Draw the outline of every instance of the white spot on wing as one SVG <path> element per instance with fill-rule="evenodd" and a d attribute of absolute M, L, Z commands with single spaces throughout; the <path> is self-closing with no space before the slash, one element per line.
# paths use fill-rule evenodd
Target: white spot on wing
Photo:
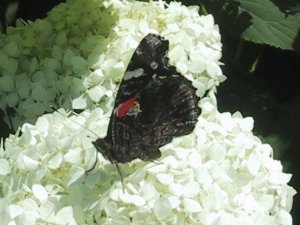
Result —
<path fill-rule="evenodd" d="M 155 70 L 158 68 L 158 63 L 156 61 L 152 61 L 154 62 L 151 62 L 150 67 Z"/>
<path fill-rule="evenodd" d="M 132 78 L 136 78 L 139 77 L 144 74 L 144 70 L 141 68 L 131 71 L 127 71 L 126 74 L 125 74 L 123 79 L 126 80 L 128 80 Z"/>

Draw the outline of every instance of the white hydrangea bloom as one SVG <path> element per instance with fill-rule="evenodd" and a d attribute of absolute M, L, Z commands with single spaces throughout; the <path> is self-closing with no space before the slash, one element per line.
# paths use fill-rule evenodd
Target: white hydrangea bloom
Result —
<path fill-rule="evenodd" d="M 176 139 L 162 148 L 162 157 L 156 162 L 145 162 L 137 160 L 127 164 L 120 164 L 124 177 L 124 191 L 115 166 L 103 158 L 102 154 L 98 154 L 98 163 L 93 171 L 87 172 L 94 165 L 96 151 L 90 142 L 96 138 L 93 133 L 79 125 L 85 126 L 103 137 L 106 131 L 110 115 L 99 108 L 91 112 L 86 111 L 77 116 L 72 116 L 68 119 L 58 113 L 48 114 L 40 117 L 35 125 L 25 124 L 21 129 L 22 135 L 12 135 L 5 140 L 4 147 L 0 153 L 0 182 L 2 187 L 0 200 L 1 224 L 134 224 L 208 224 L 237 225 L 241 224 L 254 225 L 258 224 L 271 225 L 292 225 L 292 219 L 289 213 L 292 206 L 292 200 L 295 190 L 287 185 L 292 175 L 283 173 L 281 162 L 272 159 L 272 149 L 269 144 L 264 144 L 252 134 L 253 118 L 242 118 L 240 114 L 219 113 L 210 98 L 204 98 L 201 102 L 201 106 L 204 110 L 193 133 Z M 206 104 L 210 104 L 209 111 L 204 109 Z"/>
<path fill-rule="evenodd" d="M 92 1 L 74 0 L 56 7 L 46 19 L 37 21 L 24 27 L 10 28 L 8 37 L 0 36 L 0 84 L 1 108 L 14 107 L 18 115 L 13 119 L 14 125 L 37 119 L 35 125 L 24 124 L 18 132 L 5 140 L 0 147 L 0 224 L 21 225 L 44 224 L 161 224 L 252 225 L 292 225 L 290 211 L 295 190 L 287 185 L 292 175 L 283 173 L 281 163 L 272 158 L 272 148 L 252 134 L 253 118 L 242 118 L 241 114 L 218 113 L 214 93 L 215 87 L 225 79 L 219 67 L 221 54 L 220 34 L 211 16 L 199 16 L 196 7 L 186 7 L 174 2 L 167 6 L 163 1 L 147 3 L 112 0 L 103 2 L 99 0 Z M 162 156 L 157 162 L 145 162 L 138 160 L 120 166 L 124 176 L 124 191 L 116 167 L 97 153 L 91 142 L 97 138 L 94 133 L 101 137 L 105 136 L 117 86 L 120 81 L 132 54 L 141 39 L 149 32 L 159 33 L 170 41 L 169 55 L 172 64 L 193 83 L 199 96 L 203 96 L 206 90 L 211 90 L 208 96 L 201 100 L 202 113 L 193 133 L 174 139 L 172 143 L 161 148 Z M 68 107 L 92 109 L 68 118 L 56 112 L 38 117 L 52 104 Z M 98 162 L 93 171 L 88 172 L 95 163 L 97 154 Z"/>
<path fill-rule="evenodd" d="M 45 19 L 31 22 L 27 25 L 20 25 L 16 28 L 8 28 L 8 35 L 0 36 L 0 103 L 0 107 L 4 110 L 10 107 L 16 111 L 16 115 L 6 118 L 8 124 L 11 120 L 14 128 L 25 122 L 35 122 L 38 117 L 49 110 L 50 105 L 61 107 L 81 109 L 100 107 L 105 111 L 110 110 L 112 105 L 111 96 L 115 94 L 117 86 L 123 75 L 135 48 L 144 36 L 151 32 L 160 34 L 170 41 L 170 50 L 169 55 L 171 63 L 197 87 L 199 96 L 203 96 L 206 90 L 213 89 L 225 79 L 220 68 L 221 46 L 219 30 L 211 15 L 205 16 L 199 16 L 197 7 L 186 7 L 174 2 L 167 6 L 163 1 L 147 3 L 137 2 L 94 0 L 96 1 L 74 0 L 60 5 L 53 9 Z"/>

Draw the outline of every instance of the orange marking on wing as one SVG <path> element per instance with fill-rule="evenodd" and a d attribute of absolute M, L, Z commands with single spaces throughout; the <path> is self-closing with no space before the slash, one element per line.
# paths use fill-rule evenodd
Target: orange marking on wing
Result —
<path fill-rule="evenodd" d="M 134 104 L 135 100 L 136 102 L 137 96 L 135 96 L 122 103 L 118 106 L 117 112 L 117 116 L 120 118 L 126 117 L 127 113 Z"/>

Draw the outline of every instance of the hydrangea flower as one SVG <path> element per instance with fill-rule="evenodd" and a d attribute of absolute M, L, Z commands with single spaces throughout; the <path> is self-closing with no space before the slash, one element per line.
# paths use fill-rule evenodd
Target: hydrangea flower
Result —
<path fill-rule="evenodd" d="M 158 33 L 170 41 L 170 49 L 169 56 L 172 64 L 176 66 L 179 71 L 192 81 L 198 89 L 198 95 L 202 97 L 206 90 L 214 88 L 225 79 L 220 68 L 221 46 L 219 30 L 211 15 L 205 16 L 199 16 L 197 7 L 186 7 L 174 2 L 167 5 L 163 1 L 147 3 L 140 2 L 110 1 L 94 0 L 96 1 L 74 0 L 60 5 L 53 9 L 45 19 L 32 22 L 25 26 L 20 24 L 17 28 L 9 28 L 7 36 L 0 36 L 0 99 L 0 106 L 4 111 L 9 107 L 15 109 L 15 114 L 6 119 L 7 123 L 12 122 L 14 129 L 25 122 L 35 122 L 39 115 L 50 111 L 49 106 L 79 109 L 92 109 L 99 106 L 105 111 L 111 110 L 112 101 L 119 83 L 133 53 L 141 39 L 150 32 Z"/>
<path fill-rule="evenodd" d="M 289 213 L 292 206 L 292 200 L 295 190 L 287 184 L 291 178 L 290 174 L 283 173 L 281 163 L 272 158 L 272 149 L 269 144 L 264 144 L 252 134 L 253 118 L 242 118 L 240 114 L 219 113 L 210 98 L 202 98 L 201 105 L 203 112 L 193 133 L 176 139 L 162 148 L 162 157 L 156 162 L 146 162 L 136 160 L 128 164 L 120 164 L 124 177 L 124 191 L 115 166 L 106 160 L 99 153 L 97 166 L 91 171 L 96 158 L 96 151 L 90 142 L 96 138 L 88 129 L 104 137 L 109 119 L 109 114 L 100 109 L 84 112 L 66 119 L 63 111 L 41 116 L 35 125 L 26 124 L 21 128 L 22 135 L 11 135 L 5 142 L 0 154 L 0 175 L 1 191 L 0 208 L 2 224 L 140 224 L 208 224 L 237 225 L 241 224 L 254 225 L 258 224 L 269 225 L 292 225 L 292 219 Z"/>
<path fill-rule="evenodd" d="M 253 118 L 244 118 L 238 113 L 218 113 L 214 92 L 217 85 L 225 79 L 219 67 L 221 54 L 220 34 L 211 16 L 199 16 L 196 7 L 186 7 L 174 2 L 167 6 L 163 1 L 146 3 L 112 0 L 103 2 L 99 0 L 92 1 L 74 0 L 60 5 L 51 11 L 46 19 L 8 30 L 9 36 L 1 36 L 0 61 L 0 92 L 2 108 L 13 107 L 17 113 L 13 120 L 15 126 L 26 121 L 38 120 L 34 125 L 26 123 L 14 134 L 0 143 L 0 224 L 18 225 L 45 224 L 162 224 L 249 225 L 292 225 L 290 211 L 295 190 L 287 184 L 292 176 L 283 172 L 281 162 L 272 158 L 272 148 L 252 134 Z M 97 153 L 91 142 L 97 138 L 105 136 L 117 86 L 120 81 L 132 54 L 141 39 L 149 32 L 159 33 L 170 41 L 169 57 L 172 64 L 193 83 L 199 96 L 203 96 L 206 90 L 210 90 L 207 97 L 202 98 L 200 105 L 202 112 L 194 132 L 189 135 L 177 138 L 161 149 L 163 155 L 157 162 L 146 162 L 139 160 L 120 165 L 124 178 L 124 191 L 116 167 Z M 68 114 L 63 110 L 49 114 L 41 115 L 52 105 L 85 109 L 82 113 L 65 118 Z M 96 167 L 91 171 L 97 159 Z"/>

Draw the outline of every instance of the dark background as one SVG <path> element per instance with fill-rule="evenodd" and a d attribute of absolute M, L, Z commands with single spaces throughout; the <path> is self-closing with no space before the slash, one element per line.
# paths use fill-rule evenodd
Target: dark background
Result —
<path fill-rule="evenodd" d="M 218 89 L 217 97 L 220 112 L 230 111 L 231 112 L 240 111 L 245 117 L 248 116 L 254 117 L 255 123 L 254 133 L 260 137 L 265 142 L 271 144 L 274 149 L 275 158 L 281 161 L 284 167 L 284 171 L 293 175 L 290 185 L 294 187 L 296 190 L 300 190 L 300 163 L 298 163 L 300 158 L 300 64 L 300 56 L 297 52 L 278 49 L 265 45 L 260 45 L 245 41 L 231 35 L 225 28 L 220 25 L 223 47 L 223 56 L 222 61 L 225 65 L 221 68 L 228 79 Z M 45 17 L 47 13 L 57 4 L 64 1 L 54 0 L 21 0 L 19 3 L 19 9 L 16 16 L 25 20 L 32 20 Z M 292 213 L 294 224 L 300 224 L 300 198 L 298 194 L 294 197 L 294 204 Z M 5 25 L 3 16 L 7 5 L 13 1 L 7 0 L 0 0 L 0 19 L 3 27 Z M 0 127 L 1 137 L 8 136 L 9 130 L 2 121 Z M 197 1 L 186 1 L 187 4 L 197 4 Z M 221 24 L 220 18 L 215 17 L 216 23 Z M 254 61 L 259 58 L 254 69 L 252 67 Z M 239 53 L 238 59 L 235 55 Z"/>

